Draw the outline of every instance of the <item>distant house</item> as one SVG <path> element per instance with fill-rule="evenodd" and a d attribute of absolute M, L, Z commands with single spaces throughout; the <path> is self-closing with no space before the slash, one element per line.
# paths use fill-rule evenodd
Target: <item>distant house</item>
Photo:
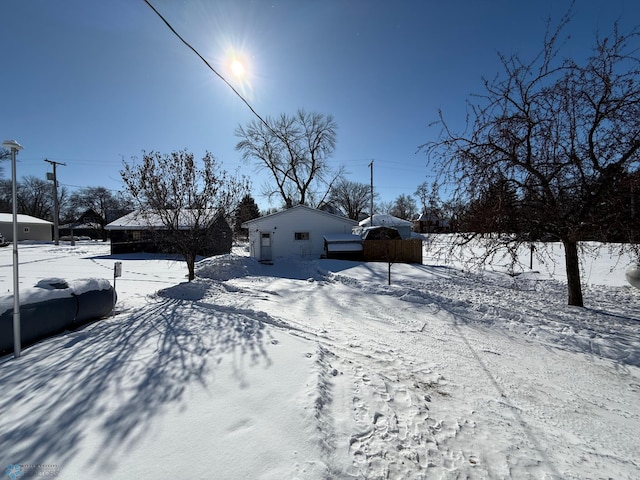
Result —
<path fill-rule="evenodd" d="M 337 215 L 302 205 L 298 205 L 291 208 L 244 222 L 241 227 L 248 229 L 250 246 L 250 255 L 261 261 L 268 261 L 278 257 L 297 255 L 305 257 L 321 257 L 325 251 L 324 236 L 331 234 L 351 234 L 353 227 L 357 226 L 357 222 L 346 217 Z"/>
<path fill-rule="evenodd" d="M 105 233 L 102 226 L 104 221 L 100 215 L 92 209 L 88 209 L 79 217 L 73 223 L 65 224 L 59 226 L 59 233 L 60 237 L 71 236 L 73 231 L 73 236 L 83 236 L 93 238 L 105 238 L 104 233 Z"/>
<path fill-rule="evenodd" d="M 52 241 L 53 237 L 52 230 L 54 223 L 27 215 L 19 214 L 17 215 L 18 241 L 30 240 L 39 241 Z M 6 241 L 13 242 L 13 217 L 12 213 L 0 213 L 0 232 Z"/>
<path fill-rule="evenodd" d="M 414 222 L 414 230 L 419 233 L 443 233 L 450 232 L 451 230 L 450 222 L 446 220 L 442 220 L 436 215 L 428 213 L 422 213 Z"/>
<path fill-rule="evenodd" d="M 110 232 L 112 254 L 140 252 L 157 253 L 155 252 L 173 253 L 168 240 L 168 231 L 158 214 L 147 213 L 136 210 L 106 225 L 105 229 Z M 222 214 L 211 214 L 211 220 L 201 229 L 205 230 L 207 240 L 206 245 L 197 254 L 207 256 L 230 253 L 232 244 L 232 229 Z M 194 223 L 193 214 L 190 210 L 184 209 L 179 212 L 178 219 L 178 230 L 187 231 L 192 230 Z"/>

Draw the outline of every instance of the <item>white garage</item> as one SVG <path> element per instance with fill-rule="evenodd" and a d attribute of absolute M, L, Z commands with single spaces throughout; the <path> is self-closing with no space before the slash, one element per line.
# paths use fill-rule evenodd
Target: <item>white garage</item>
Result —
<path fill-rule="evenodd" d="M 353 226 L 357 226 L 357 222 L 346 217 L 333 214 L 302 205 L 299 205 L 286 210 L 247 221 L 242 224 L 242 228 L 247 228 L 249 232 L 250 250 L 251 256 L 261 261 L 267 261 L 280 257 L 295 255 L 310 258 L 318 258 L 324 253 L 324 236 L 328 234 L 351 234 Z"/>

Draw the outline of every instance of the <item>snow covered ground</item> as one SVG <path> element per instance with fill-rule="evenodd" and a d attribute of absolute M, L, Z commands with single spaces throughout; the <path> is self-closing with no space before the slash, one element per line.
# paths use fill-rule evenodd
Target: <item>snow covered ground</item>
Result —
<path fill-rule="evenodd" d="M 45 474 L 62 479 L 334 479 L 610 479 L 640 479 L 640 290 L 627 286 L 623 274 L 631 259 L 616 261 L 605 251 L 584 261 L 586 308 L 567 307 L 561 263 L 535 261 L 537 273 L 512 268 L 499 260 L 485 272 L 426 252 L 424 265 L 392 265 L 392 285 L 387 285 L 387 265 L 330 260 L 280 260 L 264 266 L 247 257 L 243 250 L 199 262 L 196 282 L 185 283 L 185 264 L 155 255 L 109 255 L 109 245 L 84 241 L 78 245 L 24 244 L 19 249 L 21 283 L 27 288 L 43 277 L 57 276 L 70 280 L 91 277 L 113 279 L 113 262 L 123 261 L 123 276 L 117 279 L 118 302 L 114 316 L 24 349 L 22 358 L 0 358 L 0 467 L 3 473 Z M 0 292 L 12 292 L 12 251 L 0 248 Z"/>

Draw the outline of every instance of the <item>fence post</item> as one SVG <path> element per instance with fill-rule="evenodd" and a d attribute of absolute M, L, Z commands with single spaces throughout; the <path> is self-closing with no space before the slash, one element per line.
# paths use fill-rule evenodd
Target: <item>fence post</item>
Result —
<path fill-rule="evenodd" d="M 114 295 L 117 295 L 116 284 L 116 278 L 121 276 L 122 274 L 122 262 L 115 262 L 114 267 L 114 282 L 113 287 L 114 285 Z M 115 303 L 114 301 L 113 316 L 115 316 Z"/>

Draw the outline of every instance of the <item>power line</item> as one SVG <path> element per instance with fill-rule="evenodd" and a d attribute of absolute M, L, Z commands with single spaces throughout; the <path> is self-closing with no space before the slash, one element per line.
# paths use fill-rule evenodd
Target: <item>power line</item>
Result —
<path fill-rule="evenodd" d="M 271 127 L 256 111 L 244 97 L 234 88 L 232 84 L 225 79 L 193 46 L 182 37 L 155 7 L 151 4 L 149 0 L 144 0 L 146 4 L 150 7 L 180 41 L 197 55 L 213 73 L 221 79 L 242 101 L 259 120 L 273 133 L 280 137 Z"/>

